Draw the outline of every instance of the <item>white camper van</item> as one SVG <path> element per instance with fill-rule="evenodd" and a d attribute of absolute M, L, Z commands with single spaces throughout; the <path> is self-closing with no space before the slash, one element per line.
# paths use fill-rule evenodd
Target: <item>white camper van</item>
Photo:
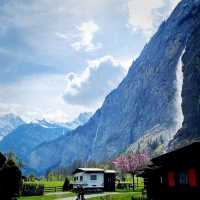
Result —
<path fill-rule="evenodd" d="M 73 188 L 75 189 L 79 187 L 79 186 L 83 187 L 86 191 L 114 191 L 115 189 L 115 171 L 113 170 L 106 170 L 98 168 L 77 168 L 73 173 L 74 181 Z"/>

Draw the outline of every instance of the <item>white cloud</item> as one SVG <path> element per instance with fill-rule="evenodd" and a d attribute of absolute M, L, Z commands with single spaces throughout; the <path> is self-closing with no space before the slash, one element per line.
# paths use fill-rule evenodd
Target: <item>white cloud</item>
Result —
<path fill-rule="evenodd" d="M 66 76 L 62 75 L 52 75 L 44 76 L 44 75 L 29 77 L 20 81 L 16 83 L 2 86 L 0 84 L 0 89 L 1 93 L 0 98 L 0 115 L 8 113 L 13 113 L 21 116 L 24 120 L 31 121 L 37 119 L 42 119 L 44 118 L 51 121 L 60 121 L 65 122 L 74 118 L 81 112 L 91 111 L 81 106 L 70 105 L 65 102 L 63 98 L 63 92 L 65 88 L 66 80 Z"/>
<path fill-rule="evenodd" d="M 98 49 L 101 48 L 102 44 L 100 43 L 93 44 L 94 34 L 99 30 L 99 26 L 92 21 L 88 21 L 81 24 L 79 28 L 78 26 L 77 29 L 79 32 L 77 36 L 77 37 L 74 38 L 74 40 L 78 40 L 71 44 L 71 46 L 77 51 L 84 49 L 86 51 L 93 51 Z"/>
<path fill-rule="evenodd" d="M 107 94 L 120 83 L 127 71 L 128 61 L 118 61 L 111 56 L 105 56 L 95 60 L 89 60 L 87 66 L 83 72 L 79 74 L 75 73 L 70 73 L 66 75 L 40 75 L 28 76 L 23 79 L 8 85 L 0 85 L 0 89 L 1 93 L 0 98 L 0 115 L 11 113 L 21 116 L 25 121 L 30 121 L 44 118 L 51 121 L 65 122 L 71 120 L 76 117 L 79 113 L 87 111 L 90 112 L 94 112 L 102 102 Z"/>
<path fill-rule="evenodd" d="M 153 34 L 163 20 L 167 18 L 171 12 L 175 7 L 180 0 L 147 0 L 149 1 L 143 0 L 128 0 L 129 18 L 129 25 L 133 30 L 134 31 L 142 31 L 145 35 L 147 39 Z"/>
<path fill-rule="evenodd" d="M 88 65 L 83 72 L 79 74 L 75 73 L 70 73 L 66 75 L 40 75 L 28 76 L 23 79 L 8 85 L 0 85 L 0 89 L 1 93 L 0 98 L 0 116 L 9 113 L 13 113 L 20 116 L 25 120 L 30 121 L 44 118 L 51 121 L 65 122 L 71 120 L 76 117 L 79 113 L 87 111 L 88 112 L 94 112 L 104 99 L 107 94 L 122 80 L 126 72 L 129 61 L 118 61 L 111 56 L 105 56 L 99 59 L 88 61 Z"/>
<path fill-rule="evenodd" d="M 130 65 L 134 55 L 138 54 L 143 46 L 143 34 L 133 33 L 128 29 L 124 29 L 124 24 L 128 23 L 127 18 L 129 14 L 129 25 L 136 31 L 141 30 L 147 35 L 154 31 L 157 26 L 157 18 L 163 18 L 159 15 L 164 14 L 171 9 L 166 9 L 163 14 L 157 9 L 164 6 L 164 0 L 100 0 L 96 1 L 92 0 L 48 0 L 29 1 L 19 0 L 17 1 L 5 1 L 6 3 L 0 6 L 0 40 L 1 44 L 0 53 L 1 53 L 0 64 L 7 67 L 6 72 L 12 71 L 13 77 L 7 75 L 5 79 L 17 78 L 15 74 L 20 75 L 14 84 L 10 81 L 10 85 L 0 85 L 0 114 L 10 112 L 16 113 L 27 119 L 35 119 L 44 117 L 51 120 L 65 121 L 74 117 L 83 111 L 87 111 L 88 107 L 93 111 L 101 104 L 105 97 L 111 90 L 117 86 L 124 76 Z M 85 69 L 82 73 L 76 73 L 83 69 L 83 64 L 89 59 L 93 59 L 110 53 L 114 56 L 105 56 L 96 60 L 89 61 Z M 179 0 L 165 0 L 170 3 L 172 8 Z M 4 64 L 4 60 L 12 61 L 10 65 Z M 13 55 L 8 59 L 2 54 Z M 74 72 L 67 74 L 67 80 L 65 74 L 71 71 Z M 26 61 L 23 67 L 23 61 Z M 100 50 L 95 52 L 90 51 Z M 63 94 L 65 98 L 63 101 Z"/>
<path fill-rule="evenodd" d="M 64 97 L 66 101 L 70 104 L 80 105 L 88 107 L 98 107 L 102 102 L 108 93 L 118 85 L 124 77 L 126 73 L 126 66 L 122 66 L 122 63 L 128 63 L 126 62 L 122 62 L 118 61 L 111 56 L 105 56 L 98 59 L 88 61 L 88 65 L 84 71 L 80 74 L 74 73 L 69 73 L 67 76 L 67 84 Z"/>
<path fill-rule="evenodd" d="M 57 32 L 55 34 L 58 38 L 63 39 L 68 39 L 67 35 L 63 33 Z"/>

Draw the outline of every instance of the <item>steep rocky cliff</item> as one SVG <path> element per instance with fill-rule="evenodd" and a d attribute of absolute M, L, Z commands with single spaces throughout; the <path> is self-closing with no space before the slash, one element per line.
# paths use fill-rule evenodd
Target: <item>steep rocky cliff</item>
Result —
<path fill-rule="evenodd" d="M 111 159 L 124 150 L 133 143 L 146 134 L 154 134 L 160 130 L 169 141 L 181 126 L 182 122 L 180 88 L 182 89 L 182 85 L 178 84 L 177 68 L 179 61 L 182 57 L 185 47 L 187 52 L 188 40 L 199 26 L 199 8 L 200 0 L 183 0 L 178 6 L 167 21 L 163 22 L 158 31 L 151 40 L 145 47 L 140 56 L 131 67 L 128 74 L 116 90 L 112 91 L 106 98 L 103 105 L 85 125 L 78 128 L 69 135 L 60 138 L 55 141 L 41 145 L 31 153 L 29 163 L 30 166 L 43 172 L 48 168 L 55 165 L 70 165 L 73 160 L 95 160 L 99 161 Z"/>
<path fill-rule="evenodd" d="M 196 22 L 195 27 L 192 32 L 192 33 L 188 39 L 186 45 L 186 49 L 183 58 L 183 69 L 184 79 L 182 93 L 182 108 L 184 116 L 184 119 L 182 127 L 178 132 L 172 141 L 170 142 L 169 147 L 170 150 L 177 148 L 192 142 L 200 139 L 200 8 L 197 9 L 198 13 L 198 18 L 196 18 Z"/>

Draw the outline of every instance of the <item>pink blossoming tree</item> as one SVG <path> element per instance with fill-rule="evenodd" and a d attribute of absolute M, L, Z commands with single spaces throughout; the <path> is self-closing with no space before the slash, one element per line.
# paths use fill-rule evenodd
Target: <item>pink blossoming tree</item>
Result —
<path fill-rule="evenodd" d="M 136 152 L 129 152 L 131 153 L 121 155 L 112 162 L 115 166 L 117 168 L 123 171 L 123 172 L 131 174 L 131 175 L 133 179 L 133 190 L 134 188 L 134 179 L 135 173 L 138 169 L 142 167 L 148 162 L 149 158 L 149 157 L 146 153 Z"/>

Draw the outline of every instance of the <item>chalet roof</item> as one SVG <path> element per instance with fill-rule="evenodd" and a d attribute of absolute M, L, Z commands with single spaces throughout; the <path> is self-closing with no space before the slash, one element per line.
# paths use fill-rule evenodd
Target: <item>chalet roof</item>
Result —
<path fill-rule="evenodd" d="M 78 168 L 72 173 L 74 174 L 82 172 L 91 173 L 117 173 L 113 170 L 106 170 L 99 168 Z"/>
<path fill-rule="evenodd" d="M 136 171 L 136 176 L 140 177 L 144 177 L 148 174 L 152 173 L 156 170 L 159 170 L 163 168 L 161 166 L 157 166 L 153 164 L 150 164 L 146 166 L 145 167 L 140 169 Z"/>
<path fill-rule="evenodd" d="M 197 161 L 198 154 L 200 151 L 200 142 L 195 142 L 191 144 L 175 150 L 159 156 L 152 159 L 152 162 L 156 165 L 164 165 L 166 163 L 178 163 L 182 164 L 186 162 L 193 162 Z"/>
<path fill-rule="evenodd" d="M 117 172 L 114 170 L 106 170 L 103 172 L 107 173 L 111 173 L 115 174 Z"/>
<path fill-rule="evenodd" d="M 136 173 L 136 175 L 140 177 L 144 177 L 148 176 L 153 173 L 157 172 L 164 169 L 173 167 L 177 168 L 181 168 L 185 166 L 192 165 L 200 164 L 200 160 L 198 156 L 198 155 L 200 151 L 200 142 L 195 142 L 191 144 L 175 150 L 164 154 L 154 158 L 151 160 L 151 164 L 149 164 L 143 168 L 138 170 Z"/>
<path fill-rule="evenodd" d="M 96 168 L 77 168 L 73 173 L 73 174 L 81 172 L 94 173 L 104 173 L 104 169 Z"/>

